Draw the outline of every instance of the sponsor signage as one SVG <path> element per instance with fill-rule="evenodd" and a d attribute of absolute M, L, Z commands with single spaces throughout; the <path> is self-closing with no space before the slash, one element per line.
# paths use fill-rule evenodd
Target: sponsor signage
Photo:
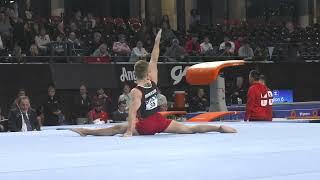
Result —
<path fill-rule="evenodd" d="M 292 103 L 293 101 L 293 91 L 291 90 L 273 90 L 273 100 L 274 104 L 285 103 Z"/>

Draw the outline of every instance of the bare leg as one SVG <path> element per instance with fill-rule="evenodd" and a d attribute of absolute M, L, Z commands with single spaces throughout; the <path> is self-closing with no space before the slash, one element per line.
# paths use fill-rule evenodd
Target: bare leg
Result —
<path fill-rule="evenodd" d="M 207 125 L 195 125 L 197 126 L 193 126 L 189 127 L 194 131 L 192 132 L 199 133 L 213 132 L 228 133 L 235 133 L 237 132 L 236 129 L 233 128 L 228 126 L 223 125 L 219 126 Z"/>
<path fill-rule="evenodd" d="M 120 125 L 116 125 L 112 127 L 108 128 L 98 129 L 89 129 L 79 128 L 71 129 L 71 131 L 75 132 L 82 136 L 92 135 L 95 136 L 113 136 L 117 134 L 124 134 L 126 132 L 127 128 L 127 124 L 122 124 Z M 138 135 L 138 133 L 136 132 L 132 133 L 135 135 Z"/>
<path fill-rule="evenodd" d="M 205 125 L 187 126 L 181 123 L 174 121 L 172 121 L 168 128 L 163 132 L 167 133 L 186 134 L 202 133 L 211 132 L 230 133 L 236 133 L 237 131 L 233 128 L 226 126 L 221 126 Z"/>

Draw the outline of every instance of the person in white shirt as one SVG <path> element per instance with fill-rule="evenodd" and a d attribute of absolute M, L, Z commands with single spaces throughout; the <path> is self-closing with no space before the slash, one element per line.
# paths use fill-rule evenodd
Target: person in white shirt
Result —
<path fill-rule="evenodd" d="M 200 53 L 204 55 L 210 54 L 210 53 L 213 49 L 212 44 L 210 42 L 209 37 L 205 36 L 207 37 L 204 37 L 204 42 L 200 44 L 200 49 L 201 49 Z"/>
<path fill-rule="evenodd" d="M 149 54 L 145 49 L 144 47 L 143 49 L 143 43 L 140 41 L 138 41 L 136 47 L 134 48 L 133 49 L 131 53 L 130 62 L 135 62 L 142 59 L 145 59 Z"/>
<path fill-rule="evenodd" d="M 50 38 L 48 34 L 46 34 L 46 30 L 43 28 L 40 30 L 40 34 L 35 37 L 35 42 L 38 47 L 40 50 L 41 51 L 45 53 L 46 51 L 47 53 L 47 46 L 46 46 L 49 42 L 50 44 Z"/>
<path fill-rule="evenodd" d="M 252 59 L 253 56 L 254 58 L 254 54 L 253 49 L 252 49 L 247 41 L 243 41 L 243 44 L 239 49 L 238 55 L 241 57 L 246 57 L 244 58 Z"/>
<path fill-rule="evenodd" d="M 125 84 L 123 88 L 123 94 L 120 95 L 118 101 L 119 102 L 123 101 L 126 102 L 126 111 L 128 111 L 130 100 L 130 96 L 129 94 L 131 90 L 130 86 L 127 84 Z"/>
<path fill-rule="evenodd" d="M 230 38 L 229 37 L 225 37 L 224 40 L 224 42 L 220 44 L 219 51 L 224 50 L 225 49 L 225 45 L 228 41 L 231 45 L 231 48 L 229 49 L 229 53 L 234 54 L 235 50 L 235 46 L 234 42 L 230 41 Z"/>

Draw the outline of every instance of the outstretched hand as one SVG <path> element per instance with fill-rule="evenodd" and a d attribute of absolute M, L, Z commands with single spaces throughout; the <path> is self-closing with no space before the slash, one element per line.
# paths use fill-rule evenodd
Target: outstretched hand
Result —
<path fill-rule="evenodd" d="M 124 133 L 122 137 L 131 137 L 132 136 L 132 132 L 128 132 Z"/>

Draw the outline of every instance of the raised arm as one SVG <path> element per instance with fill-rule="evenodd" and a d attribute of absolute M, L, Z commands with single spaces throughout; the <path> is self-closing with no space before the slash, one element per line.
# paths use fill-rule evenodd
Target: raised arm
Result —
<path fill-rule="evenodd" d="M 137 116 L 137 112 L 141 105 L 141 101 L 142 95 L 141 91 L 139 91 L 139 90 L 135 88 L 131 90 L 130 95 L 130 101 L 128 115 L 128 127 L 126 133 L 124 135 L 125 137 L 132 136 L 133 133 L 135 128 L 135 124 Z"/>
<path fill-rule="evenodd" d="M 149 64 L 149 76 L 150 80 L 156 83 L 157 85 L 158 79 L 158 71 L 157 66 L 160 50 L 159 46 L 160 44 L 162 30 L 160 29 L 155 39 L 154 47 L 153 48 L 150 61 Z"/>

